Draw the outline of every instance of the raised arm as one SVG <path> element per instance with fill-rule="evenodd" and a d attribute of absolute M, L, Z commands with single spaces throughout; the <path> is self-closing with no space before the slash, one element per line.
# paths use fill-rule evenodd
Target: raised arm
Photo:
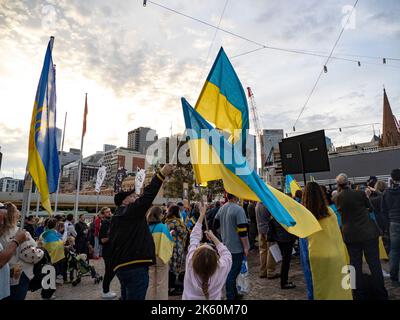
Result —
<path fill-rule="evenodd" d="M 173 166 L 169 164 L 163 165 L 163 167 L 152 179 L 149 185 L 146 186 L 142 195 L 133 203 L 128 206 L 127 212 L 128 216 L 131 213 L 136 214 L 140 214 L 145 215 L 150 207 L 151 207 L 153 202 L 159 191 L 165 178 L 170 175 L 173 171 Z M 139 208 L 142 210 L 137 210 Z"/>

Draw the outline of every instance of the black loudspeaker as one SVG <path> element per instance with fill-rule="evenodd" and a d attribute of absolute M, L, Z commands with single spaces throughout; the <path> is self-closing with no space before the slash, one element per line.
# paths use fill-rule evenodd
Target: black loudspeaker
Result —
<path fill-rule="evenodd" d="M 279 144 L 283 171 L 283 175 L 305 173 L 309 173 L 326 171 L 330 171 L 329 161 L 324 130 L 323 130 L 284 139 Z"/>

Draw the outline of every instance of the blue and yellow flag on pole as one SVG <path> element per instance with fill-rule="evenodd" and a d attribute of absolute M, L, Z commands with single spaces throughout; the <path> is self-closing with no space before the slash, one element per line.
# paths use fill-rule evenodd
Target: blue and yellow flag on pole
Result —
<path fill-rule="evenodd" d="M 248 106 L 246 96 L 240 81 L 222 46 L 203 87 L 195 107 L 196 111 L 208 121 L 212 123 L 219 129 L 230 133 L 232 139 L 236 144 L 241 138 L 243 150 L 245 151 L 247 130 L 249 129 L 249 117 Z"/>
<path fill-rule="evenodd" d="M 222 179 L 227 192 L 233 194 L 242 199 L 257 201 L 261 201 L 267 208 L 278 222 L 289 232 L 300 237 L 306 237 L 320 230 L 320 226 L 318 222 L 311 212 L 291 198 L 279 191 L 265 184 L 256 173 L 255 171 L 250 169 L 244 156 L 238 151 L 236 146 L 231 144 L 215 129 L 194 109 L 189 104 L 183 97 L 182 104 L 186 128 L 186 133 L 189 138 L 189 146 L 192 166 L 194 170 L 197 183 L 202 183 L 215 180 Z"/>
<path fill-rule="evenodd" d="M 59 165 L 59 159 L 57 150 L 56 127 L 56 92 L 55 69 L 52 58 L 52 49 L 54 40 L 51 36 L 47 49 L 35 99 L 32 115 L 29 140 L 28 165 L 28 169 L 41 195 L 42 206 L 50 213 L 52 212 L 50 203 L 49 194 L 55 192 L 57 188 L 57 184 L 60 170 Z"/>
<path fill-rule="evenodd" d="M 299 191 L 303 190 L 301 188 L 295 179 L 290 175 L 286 175 L 285 180 L 285 193 L 287 194 L 291 194 L 293 198 L 295 195 L 296 191 L 301 190 Z"/>

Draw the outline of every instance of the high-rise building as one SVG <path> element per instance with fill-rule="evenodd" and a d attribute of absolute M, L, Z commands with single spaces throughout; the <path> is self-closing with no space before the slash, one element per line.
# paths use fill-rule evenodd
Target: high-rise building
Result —
<path fill-rule="evenodd" d="M 115 179 L 118 169 L 122 167 L 126 169 L 126 173 L 129 174 L 137 171 L 137 168 L 146 169 L 145 159 L 145 155 L 131 149 L 127 148 L 120 147 L 115 149 L 105 152 L 103 165 L 106 166 L 107 174 L 106 172 L 105 184 L 109 186 L 114 184 Z"/>
<path fill-rule="evenodd" d="M 283 129 L 267 129 L 263 130 L 263 136 L 262 136 L 264 143 L 264 150 L 261 151 L 264 152 L 264 159 L 266 159 L 266 162 L 273 163 L 274 150 L 279 150 L 279 144 L 282 140 L 284 136 L 284 132 Z M 262 167 L 266 166 L 262 163 Z"/>
<path fill-rule="evenodd" d="M 397 120 L 394 116 L 392 112 L 390 104 L 385 90 L 384 88 L 384 92 L 383 115 L 383 130 L 381 144 L 382 147 L 388 147 L 400 145 L 400 128 Z"/>
<path fill-rule="evenodd" d="M 5 178 L 0 178 L 0 192 L 23 192 L 23 180 L 11 178 L 12 177 L 3 177 Z"/>
<path fill-rule="evenodd" d="M 97 172 L 104 160 L 104 152 L 98 152 L 82 159 L 81 180 L 80 178 L 81 185 L 81 189 L 83 189 L 84 185 L 88 182 L 94 185 L 97 174 Z M 79 165 L 79 159 L 68 164 L 64 165 L 62 173 L 62 182 L 64 185 L 68 184 L 72 185 L 72 189 L 75 190 L 77 184 Z"/>
<path fill-rule="evenodd" d="M 256 136 L 251 134 L 248 134 L 247 136 L 246 147 L 246 156 L 247 162 L 250 168 L 251 169 L 255 170 L 257 173 L 257 149 Z"/>
<path fill-rule="evenodd" d="M 103 152 L 107 152 L 109 151 L 118 148 L 114 145 L 106 144 L 103 144 Z"/>
<path fill-rule="evenodd" d="M 140 127 L 136 129 L 129 132 L 128 133 L 128 144 L 127 142 L 128 149 L 131 149 L 142 154 L 146 153 L 148 147 L 154 143 L 158 138 L 156 131 L 150 128 L 144 127 Z"/>
<path fill-rule="evenodd" d="M 69 152 L 64 151 L 62 152 L 63 153 L 59 152 L 59 156 L 61 161 L 61 166 L 63 166 L 69 163 L 76 161 L 80 159 L 81 153 L 80 149 L 78 149 L 70 148 Z"/>

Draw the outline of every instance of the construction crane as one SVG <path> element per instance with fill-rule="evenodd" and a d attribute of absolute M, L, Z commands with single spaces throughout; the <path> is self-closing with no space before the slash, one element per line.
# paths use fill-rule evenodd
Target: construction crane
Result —
<path fill-rule="evenodd" d="M 247 87 L 248 97 L 250 101 L 251 107 L 251 111 L 255 130 L 256 136 L 256 140 L 257 148 L 259 151 L 261 155 L 261 171 L 263 170 L 266 161 L 265 156 L 264 148 L 263 133 L 262 129 L 260 127 L 260 122 L 257 110 L 256 101 L 255 103 L 254 95 L 250 87 Z M 265 173 L 261 172 L 261 177 L 263 178 L 264 174 Z M 259 160 L 259 157 L 257 157 L 257 160 Z"/>

